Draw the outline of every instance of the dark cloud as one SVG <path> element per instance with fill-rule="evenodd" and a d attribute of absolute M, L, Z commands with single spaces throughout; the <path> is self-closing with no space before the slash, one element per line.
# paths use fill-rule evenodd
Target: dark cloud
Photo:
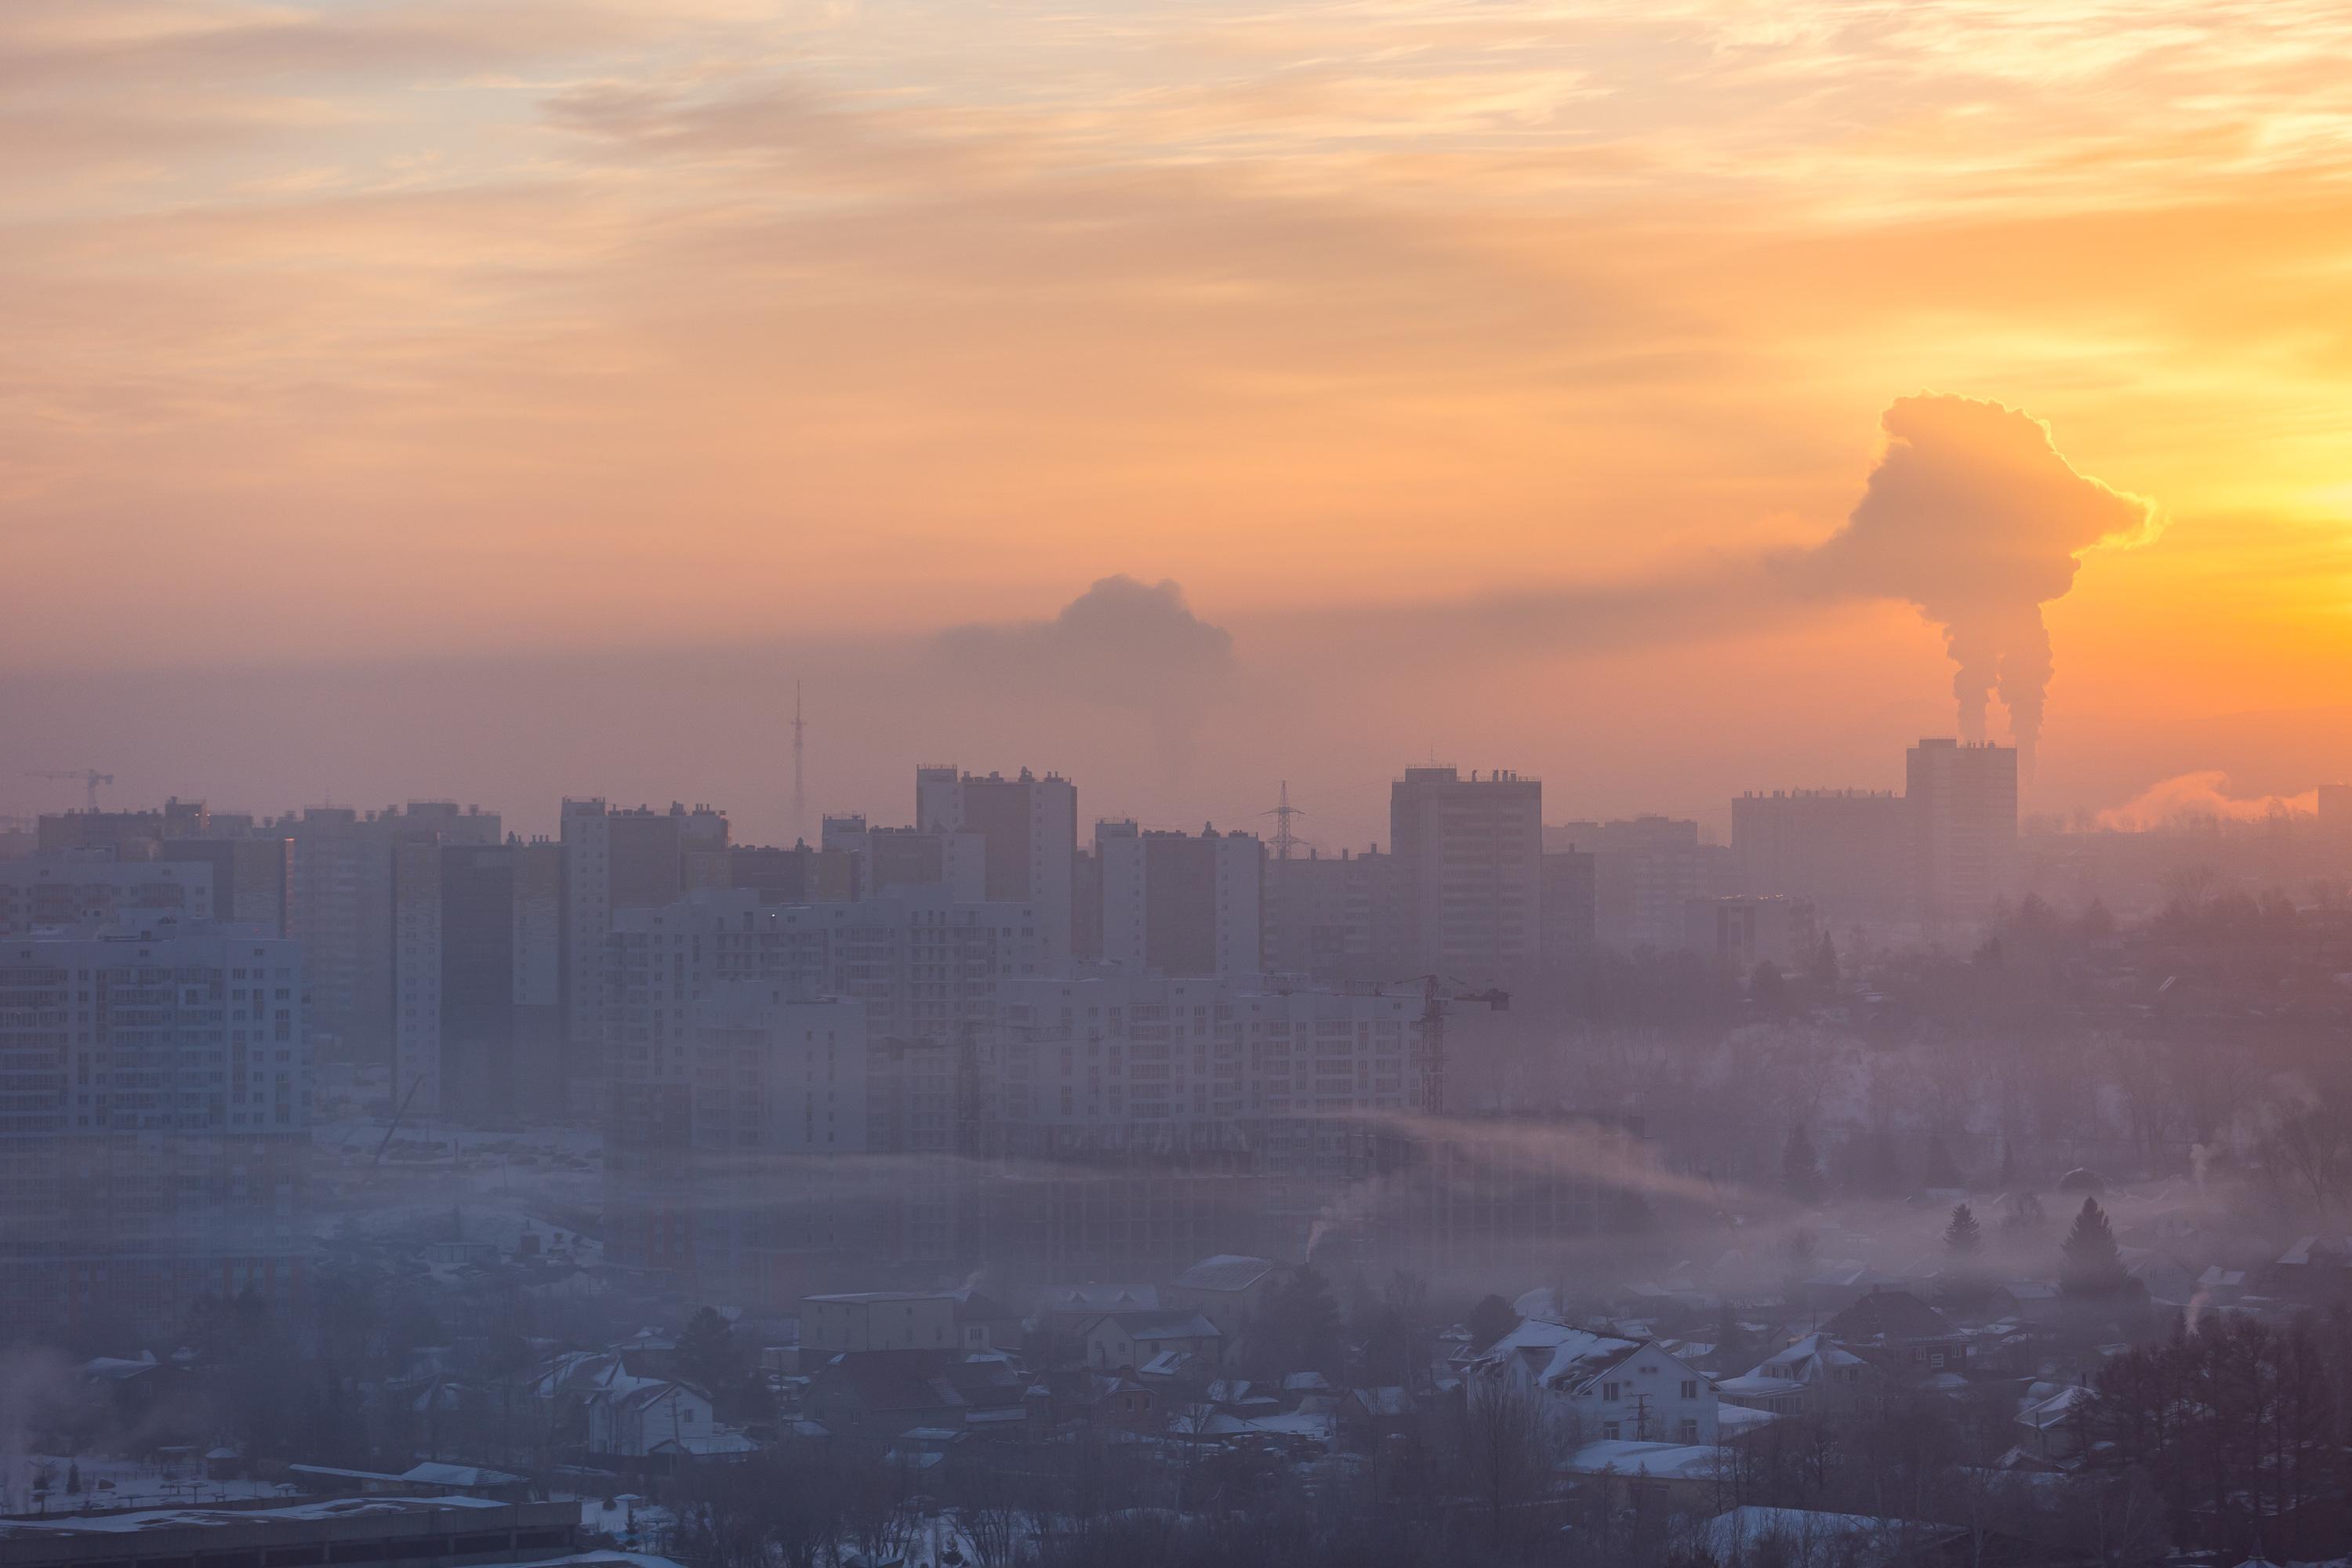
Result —
<path fill-rule="evenodd" d="M 1149 584 L 1121 574 L 1098 580 L 1050 620 L 953 628 L 939 636 L 932 653 L 940 667 L 959 680 L 1005 700 L 1036 697 L 1068 700 L 1132 711 L 1147 717 L 1167 763 L 1179 768 L 1190 758 L 1208 706 L 1224 690 L 1235 669 L 1232 634 L 1195 616 L 1172 579 Z"/>
<path fill-rule="evenodd" d="M 2153 526 L 2150 504 L 2076 472 L 2054 448 L 2047 426 L 2019 410 L 1961 396 L 1924 395 L 1896 400 L 1881 418 L 1890 443 L 1843 528 L 1822 545 L 1783 563 L 1800 582 L 1819 592 L 1906 599 L 1945 630 L 1963 736 L 1983 739 L 1989 700 L 1996 692 L 2009 713 L 2011 733 L 2030 768 L 2054 660 L 2041 605 L 2069 592 L 2083 552 L 2102 543 L 2136 542 Z"/>

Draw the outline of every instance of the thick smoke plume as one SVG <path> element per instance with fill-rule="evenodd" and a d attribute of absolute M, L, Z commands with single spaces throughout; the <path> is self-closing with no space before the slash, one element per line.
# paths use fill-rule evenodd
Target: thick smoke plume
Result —
<path fill-rule="evenodd" d="M 1233 637 L 1226 629 L 1196 617 L 1173 580 L 1149 584 L 1123 574 L 1099 579 L 1050 620 L 954 628 L 940 637 L 934 652 L 957 677 L 977 679 L 994 689 L 1016 689 L 1139 712 L 1150 723 L 1167 765 L 1179 770 L 1191 757 L 1207 706 L 1227 687 L 1234 671 Z"/>
<path fill-rule="evenodd" d="M 2137 543 L 2149 536 L 2154 525 L 2150 503 L 2076 472 L 2053 447 L 2048 426 L 2020 410 L 1958 395 L 1925 395 L 1895 401 L 1881 420 L 1890 442 L 1843 530 L 1795 564 L 1820 589 L 1906 599 L 1945 631 L 1963 738 L 1984 740 L 1989 702 L 1996 692 L 2007 711 L 2021 769 L 2030 770 L 2055 664 L 2042 605 L 2069 592 L 2083 552 L 2104 543 Z"/>
<path fill-rule="evenodd" d="M 2221 770 L 2205 770 L 2178 775 L 2150 785 L 2124 805 L 2100 811 L 2096 821 L 2101 827 L 2123 831 L 2144 831 L 2188 822 L 2259 822 L 2277 816 L 2315 814 L 2318 807 L 2315 789 L 2294 795 L 2264 795 L 2243 796 L 2231 795 L 2229 776 Z"/>

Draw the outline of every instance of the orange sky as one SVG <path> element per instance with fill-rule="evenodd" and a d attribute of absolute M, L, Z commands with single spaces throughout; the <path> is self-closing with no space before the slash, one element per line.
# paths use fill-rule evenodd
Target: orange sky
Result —
<path fill-rule="evenodd" d="M 1177 580 L 1198 615 L 1234 630 L 1243 671 L 1315 662 L 1314 615 L 1376 626 L 1391 607 L 1674 575 L 1828 536 L 1860 496 L 1892 398 L 1937 388 L 2028 409 L 2076 469 L 2157 502 L 2166 531 L 2139 550 L 2092 552 L 2052 626 L 2052 805 L 2115 805 L 2151 780 L 2065 771 L 2074 752 L 2164 721 L 2340 702 L 2351 674 L 2352 13 L 2338 4 L 1744 4 L 1381 0 L 1305 5 L 540 0 L 11 0 L 0 8 L 0 510 L 7 542 L 0 658 L 20 683 L 95 665 L 122 670 L 896 637 L 1049 616 L 1102 575 Z M 1595 738 L 1645 758 L 1594 809 L 1671 797 L 1693 763 L 1654 732 L 1662 708 L 1707 715 L 1718 647 L 1688 632 L 1636 669 L 1535 644 L 1494 656 L 1467 689 L 1364 696 L 1365 757 L 1496 745 L 1559 770 Z M 1949 708 L 1937 634 L 1906 611 L 1853 610 L 1753 634 L 1742 678 L 1860 716 L 1869 753 Z M 1517 732 L 1570 685 L 1580 744 Z M 45 752 L 108 737 L 42 730 L 14 710 Z M 1229 752 L 1282 731 L 1263 715 L 1234 722 Z"/>

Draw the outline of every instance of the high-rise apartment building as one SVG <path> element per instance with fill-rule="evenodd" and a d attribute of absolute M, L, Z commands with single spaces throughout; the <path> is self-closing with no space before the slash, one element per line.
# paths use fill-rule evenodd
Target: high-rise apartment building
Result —
<path fill-rule="evenodd" d="M 1573 968 L 1591 957 L 1598 944 L 1598 862 L 1592 852 L 1571 848 L 1544 851 L 1542 861 L 1543 956 L 1546 968 L 1556 971 Z"/>
<path fill-rule="evenodd" d="M 596 1102 L 595 1086 L 604 1073 L 601 968 L 605 940 L 621 911 L 663 908 L 696 889 L 724 888 L 730 882 L 728 819 L 714 808 L 673 803 L 667 810 L 610 807 L 603 798 L 563 799 L 560 820 L 564 886 L 563 957 L 565 1079 L 580 1098 L 575 1109 L 591 1110 Z"/>
<path fill-rule="evenodd" d="M 867 1152 L 868 1042 L 862 1005 L 840 999 L 794 1000 L 775 982 L 732 979 L 714 984 L 697 1004 L 690 1100 L 690 1183 L 665 1209 L 693 1226 L 697 1286 L 704 1294 L 733 1302 L 784 1302 L 804 1291 L 825 1259 L 862 1248 L 877 1216 L 887 1209 L 885 1187 L 858 1158 Z"/>
<path fill-rule="evenodd" d="M 779 907 L 747 890 L 699 891 L 665 909 L 624 911 L 607 944 L 603 976 L 611 1083 L 606 1122 L 606 1246 L 613 1256 L 635 1266 L 690 1272 L 696 1266 L 693 1181 L 698 1122 L 693 1088 L 701 1004 L 724 986 L 751 982 L 771 987 L 781 1003 L 853 1002 L 875 1051 L 937 1063 L 945 1058 L 926 1045 L 950 1048 L 995 1018 L 999 987 L 1041 969 L 1042 942 L 1032 906 L 1010 903 L 958 904 L 936 889 L 848 903 Z"/>
<path fill-rule="evenodd" d="M 503 838 L 500 816 L 447 802 L 411 802 L 407 806 L 364 812 L 344 807 L 310 807 L 268 826 L 292 843 L 291 933 L 302 942 L 310 985 L 310 1020 L 315 1035 L 334 1037 L 340 1054 L 362 1062 L 387 1062 L 392 1058 L 394 1030 L 394 859 L 398 847 L 419 844 L 497 845 Z"/>
<path fill-rule="evenodd" d="M 1819 930 L 1814 908 L 1808 900 L 1782 896 L 1735 895 L 1692 900 L 1685 907 L 1685 946 L 1732 979 L 1748 979 L 1760 963 L 1769 963 L 1785 974 L 1801 970 L 1816 955 Z"/>
<path fill-rule="evenodd" d="M 824 850 L 856 857 L 856 888 L 849 897 L 869 898 L 935 889 L 943 889 L 952 901 L 972 903 L 987 900 L 987 841 L 979 833 L 928 830 L 920 827 L 874 827 L 860 815 L 825 816 L 822 828 Z"/>
<path fill-rule="evenodd" d="M 1261 972 L 1265 855 L 1260 839 L 1244 833 L 1138 831 L 1132 822 L 1098 824 L 1095 853 L 1102 886 L 1102 958 L 1126 971 L 1182 977 L 1255 975 Z"/>
<path fill-rule="evenodd" d="M 0 862 L 0 937 L 28 934 L 40 930 L 58 931 L 92 922 L 113 924 L 124 917 L 149 922 L 174 922 L 182 930 L 212 921 L 212 868 L 197 863 L 115 859 L 110 856 L 68 852 Z"/>
<path fill-rule="evenodd" d="M 1912 835 L 1911 878 L 1919 919 L 1929 928 L 1981 921 L 2014 882 L 2018 838 L 2018 752 L 2012 747 L 1946 739 L 1922 739 L 1906 754 L 1906 799 Z"/>
<path fill-rule="evenodd" d="M 404 844 L 394 850 L 394 893 L 395 1022 L 393 1099 L 407 1113 L 478 1120 L 559 1113 L 567 1106 L 562 973 L 564 858 L 562 846 L 543 840 L 488 845 Z"/>
<path fill-rule="evenodd" d="M 204 837 L 214 832 L 212 816 L 205 802 L 170 798 L 161 809 L 146 811 L 75 811 L 40 816 L 37 824 L 37 847 L 40 852 L 101 851 L 112 853 L 120 858 L 153 858 L 152 847 L 167 838 Z"/>
<path fill-rule="evenodd" d="M 149 860 L 198 863 L 207 868 L 212 883 L 211 906 L 217 920 L 263 927 L 278 937 L 293 934 L 293 847 L 281 832 L 257 826 L 250 815 L 212 813 L 204 802 L 173 799 L 156 811 L 81 811 L 43 816 L 38 822 L 38 851 L 47 855 L 110 856 L 121 861 Z"/>
<path fill-rule="evenodd" d="M 1356 983 L 1399 979 L 1411 973 L 1412 912 L 1403 890 L 1403 873 L 1397 858 L 1374 847 L 1363 853 L 1318 854 L 1268 861 L 1266 868 L 1264 950 L 1266 972 L 1307 975 L 1319 983 Z"/>
<path fill-rule="evenodd" d="M 1906 799 L 1890 791 L 1801 790 L 1746 794 L 1732 800 L 1732 845 L 1743 892 L 1759 897 L 1786 896 L 1807 900 L 1830 921 L 1881 918 L 1906 912 L 1912 849 L 1910 816 Z"/>
<path fill-rule="evenodd" d="M 1685 903 L 1709 891 L 1697 822 L 1649 815 L 1628 820 L 1569 822 L 1545 828 L 1546 848 L 1593 856 L 1596 941 L 1602 946 L 1621 950 L 1643 947 L 1672 951 L 1683 942 Z"/>
<path fill-rule="evenodd" d="M 1503 770 L 1462 778 L 1453 767 L 1409 767 L 1391 788 L 1391 845 L 1402 870 L 1406 900 L 1412 914 L 1412 960 L 1418 971 L 1483 983 L 1533 971 L 1541 961 L 1541 782 Z"/>
<path fill-rule="evenodd" d="M 983 894 L 986 901 L 1024 903 L 1034 907 L 1045 963 L 1066 965 L 1073 955 L 1072 895 L 1077 816 L 1075 785 L 1055 774 L 1037 777 L 1025 768 L 1014 778 L 959 773 L 953 766 L 923 766 L 917 769 L 917 828 L 929 833 L 977 833 L 983 842 Z"/>
<path fill-rule="evenodd" d="M 1474 768 L 1468 779 L 1441 766 L 1405 770 L 1388 793 L 1388 837 L 1404 874 L 1404 894 L 1413 915 L 1413 963 L 1422 971 L 1471 980 L 1488 980 L 1532 970 L 1543 958 L 1543 782 L 1498 769 L 1482 778 Z"/>
<path fill-rule="evenodd" d="M 859 897 L 860 865 L 856 854 L 839 848 L 814 847 L 803 843 L 788 847 L 735 845 L 727 851 L 729 873 L 726 887 L 756 890 L 764 902 L 778 904 L 851 901 Z"/>
<path fill-rule="evenodd" d="M 300 1310 L 308 1241 L 303 1214 L 309 1112 L 301 960 L 299 943 L 218 924 L 160 935 L 128 916 L 115 929 L 0 942 L 0 1320 L 19 1330 L 47 1323 L 149 1336 L 178 1331 L 197 1300 L 253 1295 L 281 1314 Z"/>

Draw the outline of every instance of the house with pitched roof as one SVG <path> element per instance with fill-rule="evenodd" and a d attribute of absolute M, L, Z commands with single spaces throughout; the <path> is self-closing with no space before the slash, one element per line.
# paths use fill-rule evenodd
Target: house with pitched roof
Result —
<path fill-rule="evenodd" d="M 1774 1415 L 1810 1415 L 1838 1408 L 1858 1399 L 1872 1368 L 1864 1359 L 1835 1342 L 1824 1331 L 1801 1337 L 1741 1376 L 1721 1380 L 1717 1386 L 1724 1403 Z"/>
<path fill-rule="evenodd" d="M 1196 1371 L 1213 1371 L 1222 1363 L 1223 1334 L 1215 1324 L 1200 1312 L 1181 1310 L 1106 1312 L 1080 1322 L 1074 1331 L 1084 1352 L 1085 1364 L 1097 1371 L 1137 1371 L 1172 1352 L 1192 1358 L 1188 1364 Z"/>
<path fill-rule="evenodd" d="M 1845 1348 L 1870 1360 L 1893 1375 L 1919 1379 L 1948 1372 L 1965 1373 L 1970 1340 L 1941 1312 L 1906 1289 L 1873 1289 L 1822 1325 L 1822 1332 Z"/>
<path fill-rule="evenodd" d="M 1183 1271 L 1163 1295 L 1169 1307 L 1200 1312 L 1218 1328 L 1229 1344 L 1237 1340 L 1247 1326 L 1259 1316 L 1286 1273 L 1285 1266 L 1266 1258 L 1238 1255 L 1216 1255 L 1201 1260 Z"/>
<path fill-rule="evenodd" d="M 1713 1445 L 1719 1436 L 1716 1382 L 1647 1338 L 1625 1337 L 1541 1320 L 1528 1320 L 1501 1338 L 1471 1363 L 1470 1375 L 1541 1397 L 1553 1426 L 1570 1442 L 1622 1440 Z"/>

